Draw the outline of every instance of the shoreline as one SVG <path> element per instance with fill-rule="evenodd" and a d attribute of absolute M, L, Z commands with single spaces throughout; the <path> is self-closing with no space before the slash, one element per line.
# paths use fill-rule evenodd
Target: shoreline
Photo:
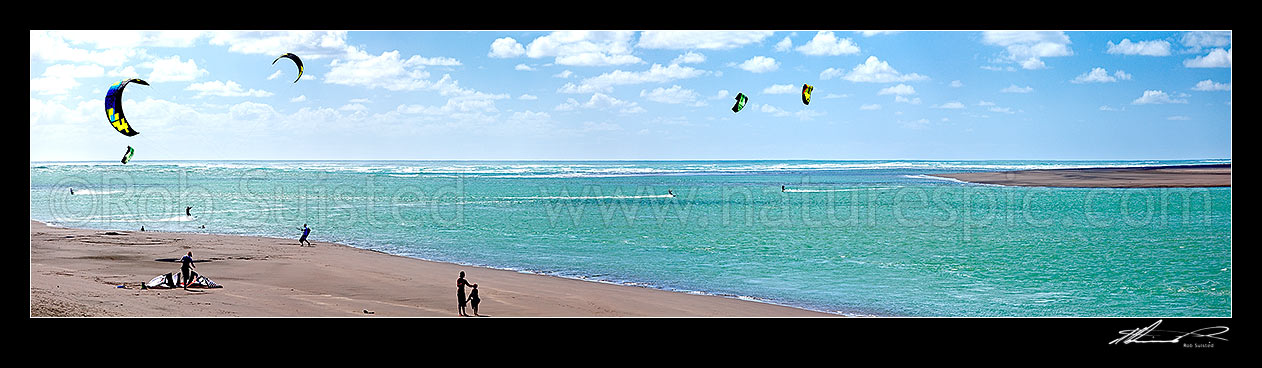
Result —
<path fill-rule="evenodd" d="M 977 172 L 938 174 L 926 175 L 932 177 L 956 180 L 969 183 L 1008 186 L 1036 187 L 1095 188 L 1190 188 L 1231 187 L 1231 164 L 1213 164 L 1211 165 L 1187 165 L 1165 166 L 1077 168 L 1071 169 L 1042 169 L 988 172 Z"/>
<path fill-rule="evenodd" d="M 205 317 L 234 316 L 259 317 L 457 317 L 453 285 L 459 271 L 465 271 L 470 282 L 479 283 L 482 296 L 480 314 L 502 317 L 839 317 L 843 315 L 736 297 L 678 291 L 418 259 L 328 242 L 316 242 L 314 247 L 299 247 L 294 239 L 174 232 L 146 232 L 68 228 L 30 220 L 30 316 Z M 140 285 L 157 275 L 179 271 L 179 264 L 168 261 L 191 251 L 196 261 L 194 270 L 225 287 L 220 289 L 140 289 Z"/>

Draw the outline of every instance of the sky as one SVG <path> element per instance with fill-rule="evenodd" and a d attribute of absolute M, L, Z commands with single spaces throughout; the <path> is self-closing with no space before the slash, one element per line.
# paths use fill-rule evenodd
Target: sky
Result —
<path fill-rule="evenodd" d="M 711 160 L 733 159 L 880 160 L 886 159 L 971 160 L 1029 159 L 1076 160 L 1202 159 L 1231 157 L 1231 31 L 838 31 L 834 30 L 672 31 L 155 31 L 31 30 L 30 35 L 30 160 L 35 161 L 115 161 L 132 145 L 137 160 Z M 139 134 L 130 138 L 116 132 L 104 115 L 104 95 L 112 83 L 138 77 L 151 85 L 129 84 L 122 99 L 127 119 Z M 275 58 L 287 52 L 300 56 L 306 67 L 300 81 L 293 61 Z M 748 104 L 737 114 L 731 110 L 738 92 L 748 96 Z M 800 99 L 803 83 L 815 87 L 809 106 Z"/>

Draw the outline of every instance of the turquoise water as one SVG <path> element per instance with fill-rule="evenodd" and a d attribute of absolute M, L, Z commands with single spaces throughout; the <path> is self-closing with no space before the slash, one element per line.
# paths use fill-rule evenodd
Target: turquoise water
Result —
<path fill-rule="evenodd" d="M 313 229 L 310 238 L 419 258 L 605 282 L 748 299 L 848 315 L 919 316 L 1231 316 L 1231 188 L 1080 189 L 999 187 L 932 178 L 935 173 L 1051 168 L 1227 163 L 1231 160 L 1186 161 L 651 161 L 541 162 L 479 161 L 155 161 L 121 164 L 98 162 L 31 162 L 30 218 L 55 225 L 102 229 L 201 232 L 297 238 L 304 223 Z"/>

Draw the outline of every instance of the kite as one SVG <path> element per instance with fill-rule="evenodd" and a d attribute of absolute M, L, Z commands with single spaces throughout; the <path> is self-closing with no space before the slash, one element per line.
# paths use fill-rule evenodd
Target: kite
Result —
<path fill-rule="evenodd" d="M 124 164 L 128 163 L 131 159 L 134 153 L 134 149 L 130 146 L 128 146 L 126 152 L 122 158 L 121 162 Z"/>
<path fill-rule="evenodd" d="M 802 100 L 805 105 L 809 105 L 812 91 L 813 91 L 813 86 L 804 83 L 802 91 Z"/>
<path fill-rule="evenodd" d="M 747 96 L 742 93 L 738 93 L 736 97 L 736 104 L 732 107 L 732 111 L 735 113 L 743 109 L 748 99 Z"/>
<path fill-rule="evenodd" d="M 148 86 L 149 84 L 144 80 L 132 78 L 124 80 L 114 84 L 109 88 L 105 97 L 105 110 L 107 117 L 111 124 L 118 132 L 127 136 L 133 136 L 139 133 L 130 127 L 130 124 L 126 121 L 121 104 L 123 91 L 127 84 L 134 82 L 139 84 Z"/>
<path fill-rule="evenodd" d="M 281 58 L 288 58 L 292 60 L 296 65 L 298 69 L 298 78 L 293 82 L 296 83 L 300 79 L 303 73 L 304 69 L 303 64 L 300 58 L 296 55 L 292 53 L 285 53 L 274 60 L 272 64 L 273 65 Z"/>

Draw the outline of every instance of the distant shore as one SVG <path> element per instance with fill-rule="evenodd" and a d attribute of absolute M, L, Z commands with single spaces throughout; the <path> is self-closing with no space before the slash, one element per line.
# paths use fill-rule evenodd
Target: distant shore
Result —
<path fill-rule="evenodd" d="M 478 283 L 481 297 L 480 314 L 498 317 L 597 317 L 622 316 L 673 317 L 822 317 L 837 315 L 752 301 L 602 283 L 421 260 L 317 241 L 314 247 L 299 247 L 296 239 L 186 233 L 93 230 L 56 227 L 32 220 L 30 226 L 30 317 L 88 316 L 149 317 L 457 317 L 456 279 L 463 270 L 469 282 Z M 217 289 L 140 289 L 141 284 L 160 274 L 179 272 L 180 262 L 172 262 L 190 251 L 198 262 L 194 271 L 225 287 Z"/>
<path fill-rule="evenodd" d="M 1160 166 L 1125 168 L 1044 169 L 995 172 L 983 172 L 935 174 L 929 176 L 947 178 L 974 183 L 1010 186 L 1043 187 L 1118 188 L 1179 188 L 1202 187 L 1231 187 L 1231 163 L 1210 165 Z"/>

